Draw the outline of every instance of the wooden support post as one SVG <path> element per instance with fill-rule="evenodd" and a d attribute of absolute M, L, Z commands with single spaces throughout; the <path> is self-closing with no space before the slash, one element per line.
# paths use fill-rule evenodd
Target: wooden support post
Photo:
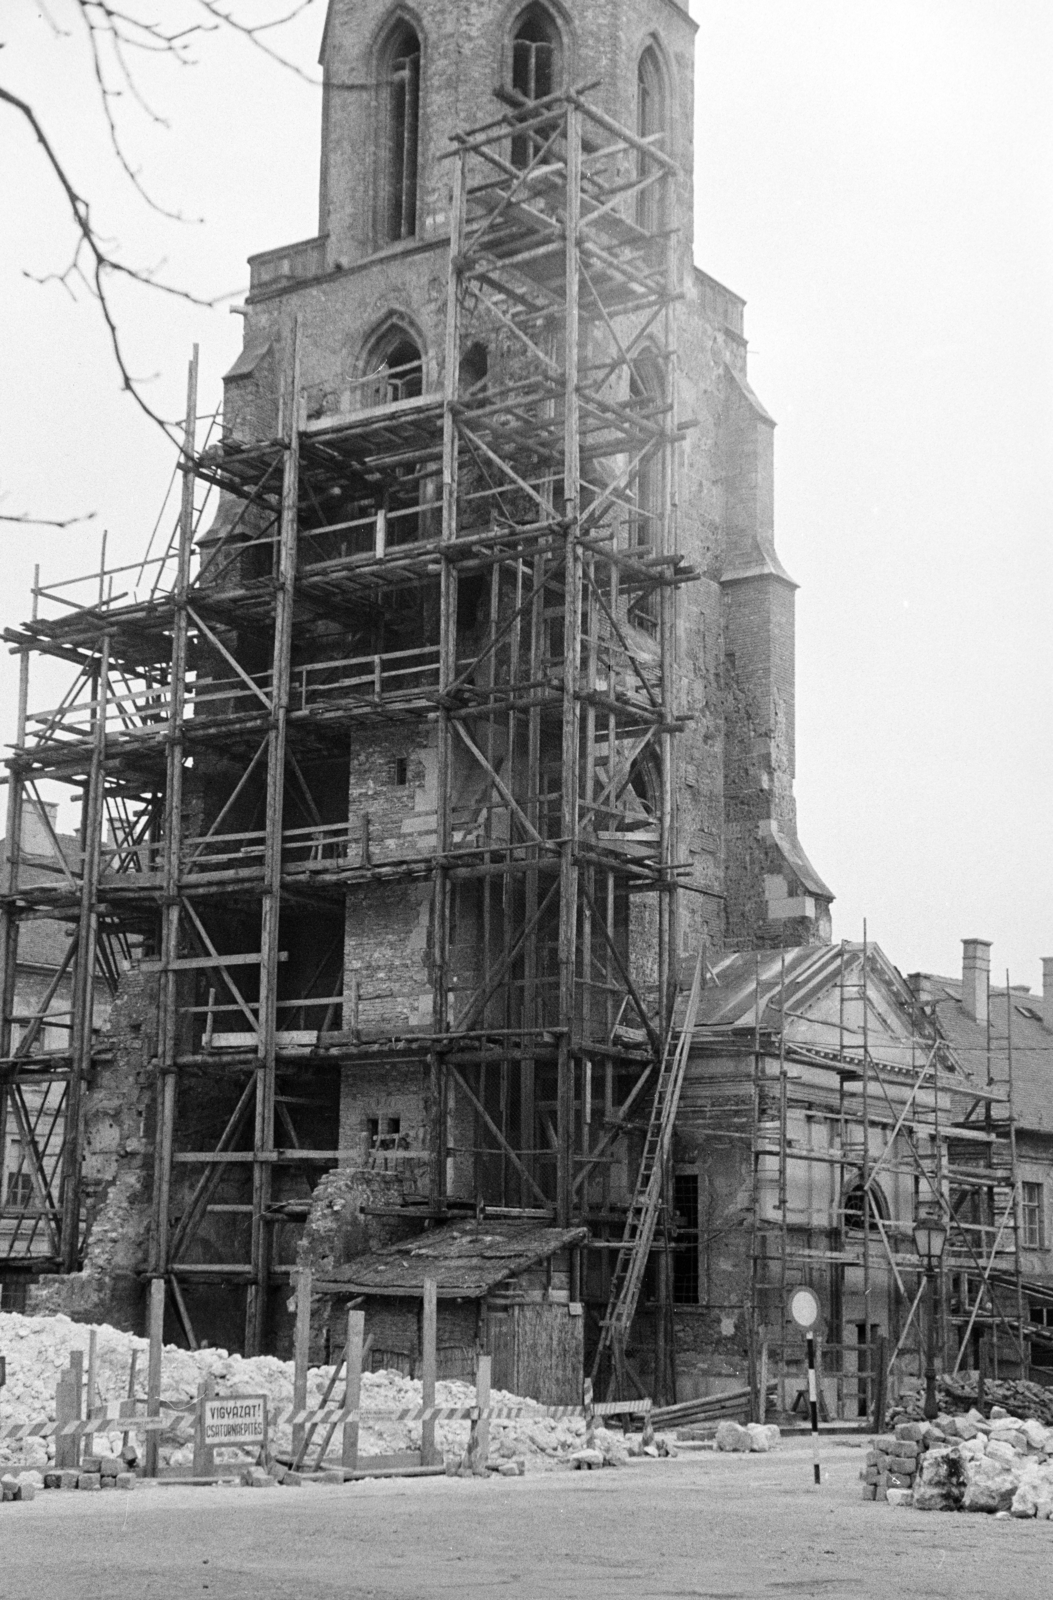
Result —
<path fill-rule="evenodd" d="M 759 1371 L 757 1405 L 757 1422 L 763 1425 L 766 1421 L 769 1355 L 769 1347 L 767 1338 L 762 1338 L 760 1348 Z"/>
<path fill-rule="evenodd" d="M 425 1411 L 434 1408 L 437 1367 L 437 1288 L 435 1280 L 425 1278 L 423 1286 L 422 1326 L 422 1406 Z M 435 1425 L 434 1418 L 422 1420 L 421 1435 L 421 1466 L 435 1465 Z"/>
<path fill-rule="evenodd" d="M 595 1421 L 593 1387 L 591 1378 L 585 1378 L 583 1386 L 583 1404 L 585 1415 L 585 1448 L 594 1449 L 595 1429 Z"/>
<path fill-rule="evenodd" d="M 293 1412 L 305 1411 L 307 1406 L 312 1272 L 309 1266 L 302 1266 L 298 1269 L 296 1281 L 294 1347 Z M 292 1452 L 294 1459 L 298 1457 L 303 1446 L 305 1434 L 305 1423 L 295 1421 L 292 1428 Z"/>
<path fill-rule="evenodd" d="M 80 1457 L 80 1438 L 74 1434 L 66 1434 L 62 1431 L 65 1426 L 80 1420 L 80 1380 L 72 1367 L 61 1374 L 56 1386 L 55 1397 L 55 1422 L 56 1426 L 54 1467 L 56 1471 L 77 1469 Z"/>
<path fill-rule="evenodd" d="M 97 1404 L 98 1355 L 97 1354 L 97 1332 L 96 1328 L 90 1328 L 89 1335 L 87 1381 L 85 1408 L 85 1416 L 90 1417 Z"/>
<path fill-rule="evenodd" d="M 477 1360 L 476 1389 L 476 1404 L 479 1414 L 476 1435 L 476 1446 L 473 1463 L 473 1471 L 480 1476 L 486 1475 L 489 1450 L 490 1422 L 487 1414 L 490 1406 L 492 1358 L 489 1354 L 480 1354 Z"/>
<path fill-rule="evenodd" d="M 205 1401 L 213 1397 L 216 1391 L 215 1379 L 209 1375 L 198 1385 L 198 1396 L 195 1426 L 193 1474 L 195 1478 L 212 1477 L 215 1471 L 215 1448 L 207 1443 L 205 1437 Z"/>
<path fill-rule="evenodd" d="M 150 1281 L 148 1311 L 148 1336 L 149 1340 L 147 1390 L 147 1419 L 160 1416 L 164 1309 L 165 1303 L 165 1282 L 163 1278 L 155 1278 Z M 154 1428 L 146 1433 L 144 1452 L 144 1476 L 157 1477 L 158 1471 L 160 1433 Z"/>
<path fill-rule="evenodd" d="M 348 1310 L 346 1357 L 346 1384 L 344 1409 L 347 1419 L 343 1425 L 342 1454 L 342 1464 L 345 1469 L 355 1471 L 358 1467 L 358 1458 L 360 1425 L 358 1416 L 361 1400 L 361 1383 L 364 1352 L 364 1335 L 365 1313 L 361 1310 Z"/>
<path fill-rule="evenodd" d="M 137 1359 L 138 1351 L 133 1347 L 130 1356 L 130 1362 L 126 1409 L 126 1415 L 134 1416 L 135 1386 Z M 130 1443 L 130 1430 L 124 1430 L 122 1438 L 122 1450 L 127 1450 Z"/>
<path fill-rule="evenodd" d="M 870 1362 L 874 1365 L 869 1377 L 873 1399 L 873 1426 L 876 1433 L 883 1433 L 887 1406 L 887 1388 L 888 1368 L 887 1337 L 881 1332 L 870 1343 Z"/>

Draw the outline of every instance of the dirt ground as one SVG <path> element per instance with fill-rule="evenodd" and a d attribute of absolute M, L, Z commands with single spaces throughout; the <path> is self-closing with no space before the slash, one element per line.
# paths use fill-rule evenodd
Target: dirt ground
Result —
<path fill-rule="evenodd" d="M 862 1502 L 858 1479 L 861 1449 L 825 1439 L 822 1449 L 825 1483 L 813 1489 L 809 1445 L 786 1441 L 770 1456 L 689 1455 L 585 1474 L 562 1472 L 516 1479 L 377 1481 L 345 1486 L 287 1489 L 148 1487 L 103 1496 L 47 1492 L 30 1504 L 0 1505 L 0 1596 L 29 1600 L 60 1595 L 67 1600 L 277 1600 L 405 1600 L 444 1595 L 515 1596 L 524 1600 L 685 1597 L 740 1600 L 779 1595 L 861 1600 L 900 1594 L 923 1600 L 999 1600 L 1051 1592 L 1053 1522 L 995 1521 L 992 1517 L 918 1513 Z"/>

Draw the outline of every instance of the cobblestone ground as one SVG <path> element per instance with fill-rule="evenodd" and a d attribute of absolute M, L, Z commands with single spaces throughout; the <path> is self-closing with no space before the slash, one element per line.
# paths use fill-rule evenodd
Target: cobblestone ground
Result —
<path fill-rule="evenodd" d="M 30 1599 L 58 1595 L 74 1600 L 250 1600 L 404 1600 L 453 1594 L 571 1600 L 581 1597 L 700 1597 L 729 1600 L 798 1595 L 833 1600 L 885 1600 L 894 1593 L 920 1600 L 998 1600 L 1052 1592 L 1053 1524 L 896 1510 L 862 1501 L 858 1479 L 861 1451 L 825 1440 L 823 1489 L 812 1488 L 810 1451 L 795 1440 L 765 1458 L 696 1454 L 614 1470 L 483 1481 L 435 1479 L 285 1490 L 143 1487 L 127 1495 L 40 1494 L 33 1503 L 0 1505 L 0 1595 Z"/>

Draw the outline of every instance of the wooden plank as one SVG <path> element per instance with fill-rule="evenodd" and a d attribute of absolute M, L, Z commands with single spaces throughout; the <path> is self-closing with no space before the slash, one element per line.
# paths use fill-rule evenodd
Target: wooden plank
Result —
<path fill-rule="evenodd" d="M 426 1410 L 434 1407 L 437 1370 L 437 1295 L 436 1280 L 425 1277 L 423 1285 L 422 1322 L 422 1407 Z M 435 1424 L 434 1417 L 421 1422 L 421 1458 L 423 1467 L 435 1465 Z"/>
<path fill-rule="evenodd" d="M 357 1412 L 360 1406 L 362 1369 L 364 1353 L 364 1333 L 365 1311 L 352 1309 L 348 1313 L 346 1355 L 346 1384 L 344 1408 L 346 1412 Z M 342 1453 L 342 1466 L 352 1472 L 358 1469 L 359 1421 L 356 1417 L 343 1424 Z"/>
<path fill-rule="evenodd" d="M 307 1403 L 312 1276 L 310 1267 L 305 1265 L 299 1268 L 297 1274 L 295 1300 L 293 1406 L 295 1411 L 306 1411 Z M 304 1445 L 305 1425 L 297 1422 L 292 1429 L 292 1454 L 298 1458 Z"/>
<path fill-rule="evenodd" d="M 149 1339 L 147 1393 L 147 1417 L 158 1417 L 160 1412 L 165 1284 L 164 1278 L 154 1278 L 150 1280 L 148 1308 L 148 1335 Z M 147 1432 L 144 1453 L 144 1475 L 154 1478 L 158 1475 L 160 1434 L 156 1429 Z"/>

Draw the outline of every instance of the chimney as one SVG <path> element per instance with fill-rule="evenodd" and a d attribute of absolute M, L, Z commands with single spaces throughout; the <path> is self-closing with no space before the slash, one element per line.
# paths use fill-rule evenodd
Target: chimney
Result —
<path fill-rule="evenodd" d="M 972 938 L 963 940 L 962 1005 L 966 1015 L 980 1025 L 986 1027 L 989 1013 L 990 941 Z"/>
<path fill-rule="evenodd" d="M 23 812 L 22 827 L 22 854 L 55 858 L 55 849 L 42 814 L 45 813 L 53 829 L 57 832 L 58 820 L 58 803 L 46 801 L 41 804 L 31 800 Z"/>
<path fill-rule="evenodd" d="M 1042 958 L 1042 973 L 1043 977 L 1041 1006 L 1043 1025 L 1047 1031 L 1053 1032 L 1053 957 Z"/>

